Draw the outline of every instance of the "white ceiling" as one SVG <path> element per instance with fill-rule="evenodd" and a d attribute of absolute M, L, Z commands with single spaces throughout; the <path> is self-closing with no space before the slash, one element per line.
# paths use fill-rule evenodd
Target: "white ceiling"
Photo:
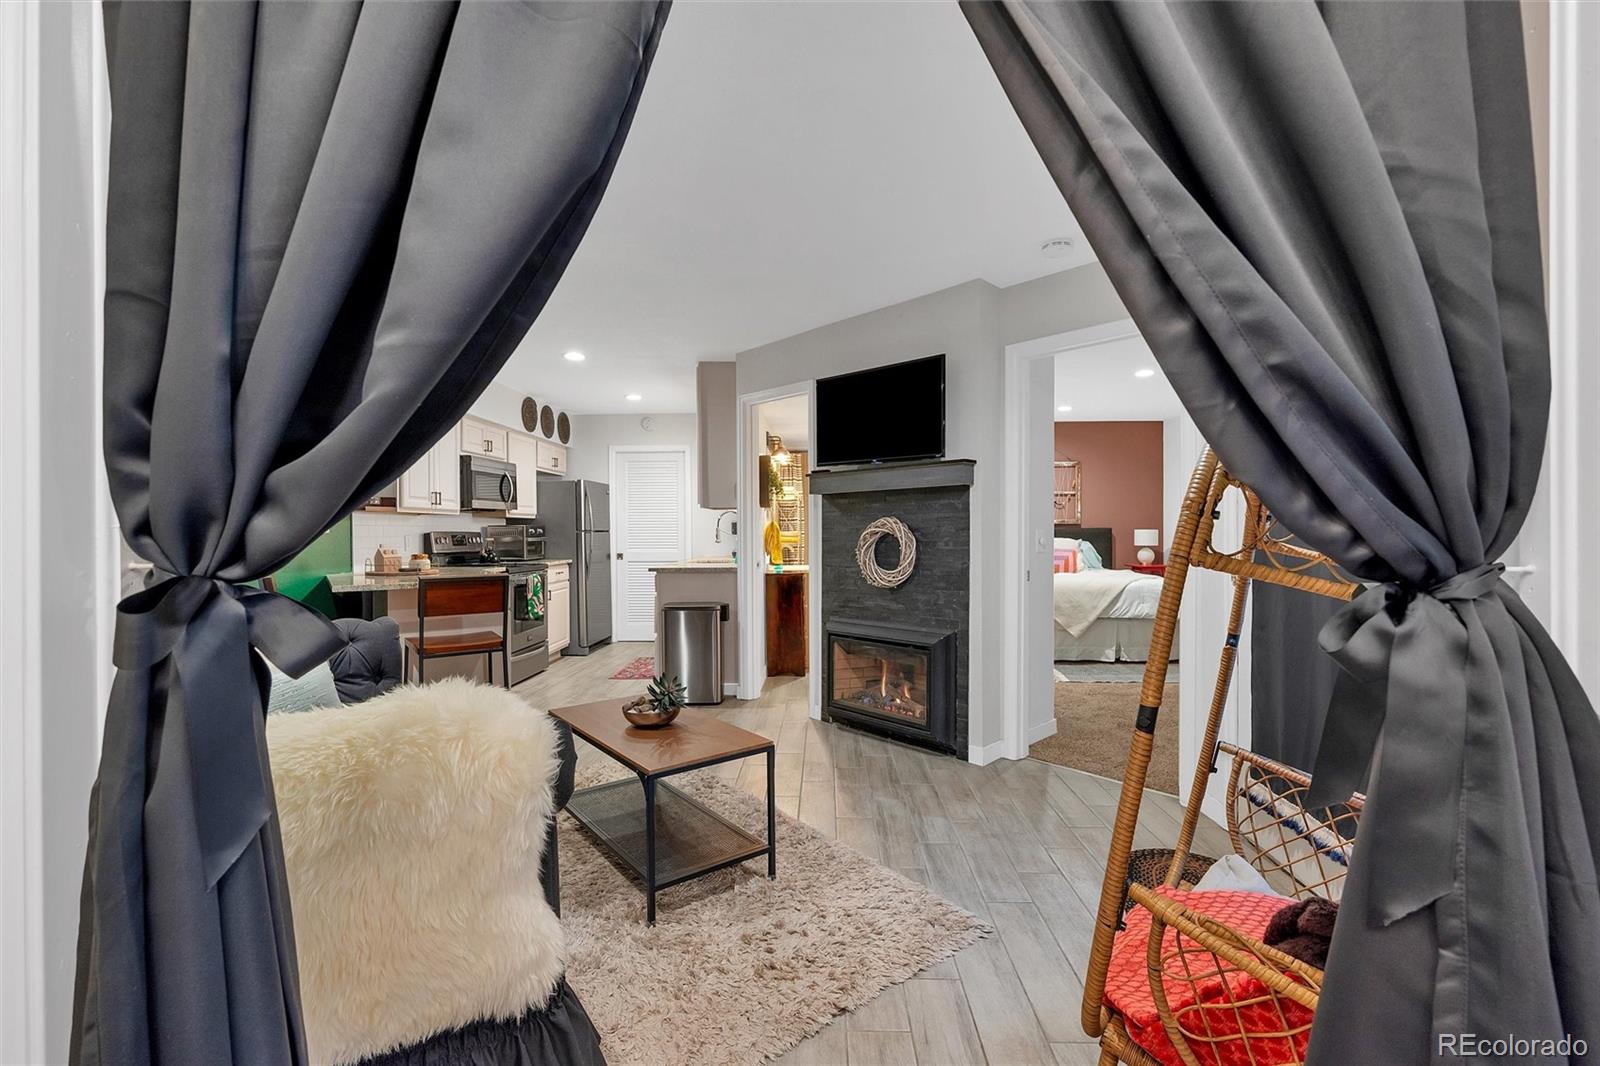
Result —
<path fill-rule="evenodd" d="M 692 366 L 978 277 L 1003 287 L 1093 260 L 1092 253 L 1016 117 L 956 4 L 878 2 L 679 3 L 671 13 L 626 146 L 590 230 L 544 311 L 498 380 L 575 413 L 694 410 Z M 1039 245 L 1061 235 L 1077 239 L 1070 257 L 1046 260 Z M 582 365 L 562 361 L 569 348 L 587 354 Z"/>
<path fill-rule="evenodd" d="M 1055 421 L 1073 421 L 1161 420 L 1179 415 L 1183 407 L 1142 337 L 1134 336 L 1069 350 L 1055 356 Z M 1155 370 L 1154 375 L 1143 379 L 1133 375 L 1140 368 Z M 1072 406 L 1071 412 L 1060 412 L 1060 405 Z"/>

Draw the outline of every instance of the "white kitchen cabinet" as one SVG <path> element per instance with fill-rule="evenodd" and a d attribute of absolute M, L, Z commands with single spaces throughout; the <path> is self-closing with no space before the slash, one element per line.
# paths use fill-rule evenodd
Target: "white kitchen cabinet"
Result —
<path fill-rule="evenodd" d="M 568 473 L 568 457 L 567 448 L 559 444 L 538 438 L 536 442 L 537 456 L 537 470 L 564 476 Z"/>
<path fill-rule="evenodd" d="M 453 428 L 409 469 L 399 478 L 396 496 L 396 511 L 404 513 L 458 513 L 460 509 L 460 492 L 459 471 L 460 439 L 458 426 Z"/>
<path fill-rule="evenodd" d="M 537 442 L 533 436 L 511 431 L 508 438 L 508 460 L 515 465 L 517 482 L 517 507 L 508 511 L 508 516 L 531 518 L 537 516 L 537 473 L 538 465 Z"/>
<path fill-rule="evenodd" d="M 570 566 L 566 563 L 550 564 L 548 575 L 547 604 L 548 647 L 551 654 L 557 653 L 570 644 Z"/>
<path fill-rule="evenodd" d="M 460 451 L 467 454 L 484 455 L 509 462 L 509 431 L 506 427 L 469 415 L 461 421 Z"/>

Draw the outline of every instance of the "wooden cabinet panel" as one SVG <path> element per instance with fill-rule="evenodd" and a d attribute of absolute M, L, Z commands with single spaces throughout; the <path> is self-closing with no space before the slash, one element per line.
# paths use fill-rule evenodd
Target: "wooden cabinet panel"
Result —
<path fill-rule="evenodd" d="M 557 564 L 549 567 L 548 602 L 548 644 L 550 652 L 558 652 L 570 643 L 570 572 L 567 564 Z"/>
<path fill-rule="evenodd" d="M 461 428 L 460 451 L 464 453 L 485 455 L 504 460 L 508 460 L 509 446 L 509 430 L 505 427 L 471 416 L 462 419 Z"/>
<path fill-rule="evenodd" d="M 507 513 L 513 517 L 537 517 L 537 443 L 534 437 L 523 433 L 511 432 L 508 439 L 508 458 L 517 468 L 517 506 Z"/>
<path fill-rule="evenodd" d="M 802 573 L 767 573 L 766 578 L 766 644 L 768 676 L 804 676 L 807 671 L 808 649 L 808 619 L 806 607 L 806 575 Z"/>
<path fill-rule="evenodd" d="M 396 510 L 403 513 L 458 513 L 460 509 L 459 478 L 459 426 L 453 428 L 397 480 Z"/>
<path fill-rule="evenodd" d="M 537 468 L 542 471 L 565 476 L 569 472 L 567 450 L 564 446 L 541 439 L 536 439 Z"/>
<path fill-rule="evenodd" d="M 460 509 L 460 470 L 459 427 L 455 427 L 432 449 L 434 486 L 437 511 L 443 513 L 458 513 Z"/>

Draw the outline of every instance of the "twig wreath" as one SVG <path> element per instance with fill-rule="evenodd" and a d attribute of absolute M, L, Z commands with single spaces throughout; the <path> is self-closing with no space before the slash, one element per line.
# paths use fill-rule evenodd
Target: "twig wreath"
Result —
<path fill-rule="evenodd" d="M 872 522 L 863 531 L 859 539 L 856 553 L 858 567 L 864 579 L 871 585 L 881 588 L 894 588 L 905 582 L 913 571 L 917 556 L 916 538 L 908 526 L 895 517 L 883 517 Z M 879 540 L 885 536 L 893 537 L 897 543 L 900 555 L 897 565 L 887 571 L 878 565 L 875 550 Z"/>

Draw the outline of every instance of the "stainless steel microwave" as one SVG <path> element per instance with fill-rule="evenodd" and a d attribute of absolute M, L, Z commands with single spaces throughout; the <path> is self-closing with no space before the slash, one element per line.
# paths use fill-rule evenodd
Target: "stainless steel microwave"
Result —
<path fill-rule="evenodd" d="M 460 460 L 460 487 L 461 506 L 464 510 L 481 511 L 507 511 L 517 506 L 517 468 L 512 463 L 477 455 L 461 455 Z"/>

